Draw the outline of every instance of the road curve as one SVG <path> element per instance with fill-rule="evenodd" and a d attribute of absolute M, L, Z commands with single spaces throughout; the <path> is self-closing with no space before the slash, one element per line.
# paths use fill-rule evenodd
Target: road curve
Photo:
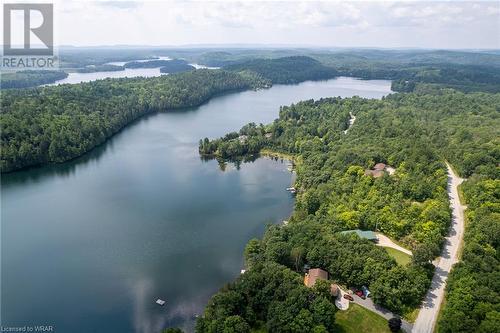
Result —
<path fill-rule="evenodd" d="M 459 259 L 459 249 L 463 238 L 464 228 L 464 207 L 460 202 L 457 188 L 464 180 L 457 176 L 452 169 L 450 165 L 446 162 L 448 171 L 448 192 L 452 214 L 452 223 L 449 230 L 449 233 L 445 240 L 445 244 L 440 257 L 436 261 L 437 263 L 432 281 L 431 286 L 426 295 L 417 318 L 413 326 L 412 333 L 429 333 L 433 332 L 439 312 L 440 306 L 442 302 L 447 279 L 452 267 Z"/>
<path fill-rule="evenodd" d="M 412 256 L 412 252 L 409 250 L 400 246 L 395 243 L 388 237 L 382 234 L 377 232 L 376 235 L 377 241 L 378 241 L 376 245 L 383 247 L 388 247 L 392 248 L 409 255 Z"/>

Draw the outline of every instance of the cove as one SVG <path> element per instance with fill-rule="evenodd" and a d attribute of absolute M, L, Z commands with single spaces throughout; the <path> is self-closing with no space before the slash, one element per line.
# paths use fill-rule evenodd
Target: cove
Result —
<path fill-rule="evenodd" d="M 30 169 L 3 175 L 1 193 L 1 320 L 3 326 L 20 326 L 53 325 L 55 332 L 159 332 L 166 326 L 177 326 L 192 332 L 196 314 L 201 314 L 210 296 L 225 284 L 236 278 L 243 267 L 243 249 L 249 239 L 261 236 L 267 223 L 278 223 L 289 216 L 293 209 L 294 200 L 284 189 L 290 185 L 292 177 L 285 163 L 265 158 L 242 164 L 239 170 L 230 164 L 223 172 L 215 161 L 203 161 L 198 155 L 198 139 L 205 137 L 215 138 L 238 129 L 247 122 L 269 123 L 278 116 L 279 106 L 311 98 L 358 95 L 363 97 L 380 98 L 390 92 L 390 81 L 367 81 L 350 78 L 339 78 L 326 81 L 306 82 L 295 85 L 278 85 L 266 90 L 241 92 L 217 97 L 196 108 L 174 112 L 149 115 L 129 125 L 103 145 L 83 156 L 67 163 Z M 167 300 L 162 308 L 154 303 L 157 298 Z"/>
<path fill-rule="evenodd" d="M 160 66 L 155 68 L 126 68 L 120 71 L 114 71 L 92 72 L 88 73 L 70 72 L 66 78 L 58 80 L 51 84 L 46 84 L 46 86 L 65 84 L 76 84 L 84 82 L 88 82 L 106 78 L 145 77 L 153 77 L 168 74 L 160 72 Z M 198 69 L 207 68 L 208 69 L 216 69 L 219 67 L 210 67 L 193 63 L 189 64 Z M 112 62 L 106 63 L 110 65 L 122 66 L 131 61 L 122 61 L 118 62 Z M 164 56 L 160 56 L 153 60 L 171 60 L 171 58 Z M 133 61 L 142 62 L 150 61 L 154 59 L 139 59 Z"/>

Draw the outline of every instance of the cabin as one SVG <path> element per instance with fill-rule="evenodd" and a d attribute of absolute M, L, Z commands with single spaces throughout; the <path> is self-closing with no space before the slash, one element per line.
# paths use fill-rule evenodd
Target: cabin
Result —
<path fill-rule="evenodd" d="M 365 231 L 358 229 L 354 229 L 356 230 L 349 230 L 340 232 L 340 234 L 346 235 L 349 234 L 353 234 L 353 233 L 357 234 L 360 238 L 369 240 L 375 242 L 379 241 L 378 240 L 374 232 L 372 231 Z"/>
<path fill-rule="evenodd" d="M 379 178 L 383 176 L 387 170 L 391 175 L 394 173 L 395 169 L 391 167 L 390 167 L 384 163 L 378 163 L 372 168 L 374 169 L 366 169 L 365 171 L 365 175 L 367 176 L 371 176 L 375 178 Z"/>
<path fill-rule="evenodd" d="M 328 274 L 329 273 L 324 270 L 317 268 L 313 268 L 315 269 L 309 269 L 308 273 L 305 274 L 304 281 L 305 286 L 309 287 L 310 288 L 314 286 L 317 280 L 328 280 Z M 340 289 L 338 285 L 332 283 L 330 286 L 330 293 L 333 297 L 337 297 L 340 293 Z"/>
<path fill-rule="evenodd" d="M 313 268 L 315 269 L 309 269 L 309 272 L 305 275 L 304 279 L 304 283 L 307 287 L 311 287 L 315 284 L 318 279 L 327 280 L 328 278 L 328 274 L 327 272 L 323 270 L 318 268 Z"/>

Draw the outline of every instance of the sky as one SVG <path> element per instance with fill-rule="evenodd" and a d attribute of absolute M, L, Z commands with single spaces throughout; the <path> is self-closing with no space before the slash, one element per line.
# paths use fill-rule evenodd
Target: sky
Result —
<path fill-rule="evenodd" d="M 381 1 L 232 1 L 142 1 L 138 2 L 118 1 L 72 1 L 60 0 L 55 3 L 55 39 L 57 44 L 79 46 L 131 45 L 175 46 L 205 44 L 254 44 L 274 46 L 363 47 L 398 48 L 432 48 L 465 49 L 500 48 L 500 1 L 399 1 L 395 2 Z"/>

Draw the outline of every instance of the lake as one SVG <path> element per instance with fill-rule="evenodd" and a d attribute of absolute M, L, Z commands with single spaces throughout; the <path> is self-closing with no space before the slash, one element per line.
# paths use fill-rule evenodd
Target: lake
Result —
<path fill-rule="evenodd" d="M 160 72 L 160 67 L 156 68 L 126 68 L 120 71 L 114 71 L 94 72 L 86 73 L 70 72 L 66 78 L 58 80 L 51 84 L 46 84 L 47 86 L 51 85 L 68 84 L 75 84 L 85 82 L 94 81 L 99 79 L 108 78 L 142 77 L 152 77 L 169 74 Z M 216 69 L 219 67 L 210 67 L 193 63 L 189 64 L 197 69 Z M 121 66 L 130 61 L 123 61 L 119 62 L 110 62 L 106 64 Z M 153 60 L 171 60 L 171 58 L 164 56 L 160 56 Z M 142 62 L 146 62 L 154 59 L 140 59 L 133 61 Z"/>
<path fill-rule="evenodd" d="M 236 278 L 243 267 L 243 250 L 248 240 L 262 235 L 267 223 L 279 223 L 293 211 L 294 200 L 285 189 L 292 183 L 292 175 L 287 169 L 287 163 L 262 157 L 252 163 L 244 163 L 239 170 L 229 164 L 223 172 L 216 161 L 202 161 L 198 155 L 198 139 L 205 137 L 215 138 L 239 128 L 248 122 L 269 123 L 278 116 L 279 106 L 306 99 L 336 96 L 358 96 L 378 98 L 390 93 L 390 81 L 366 81 L 349 78 L 338 78 L 326 81 L 306 82 L 295 85 L 278 85 L 266 90 L 240 92 L 217 97 L 197 108 L 175 112 L 153 114 L 134 122 L 101 146 L 74 161 L 2 175 L 1 193 L 1 321 L 3 326 L 53 325 L 56 332 L 160 332 L 165 326 L 179 326 L 191 332 L 196 315 L 201 313 L 210 296 L 226 283 Z M 163 308 L 154 303 L 157 298 L 167 300 Z"/>

